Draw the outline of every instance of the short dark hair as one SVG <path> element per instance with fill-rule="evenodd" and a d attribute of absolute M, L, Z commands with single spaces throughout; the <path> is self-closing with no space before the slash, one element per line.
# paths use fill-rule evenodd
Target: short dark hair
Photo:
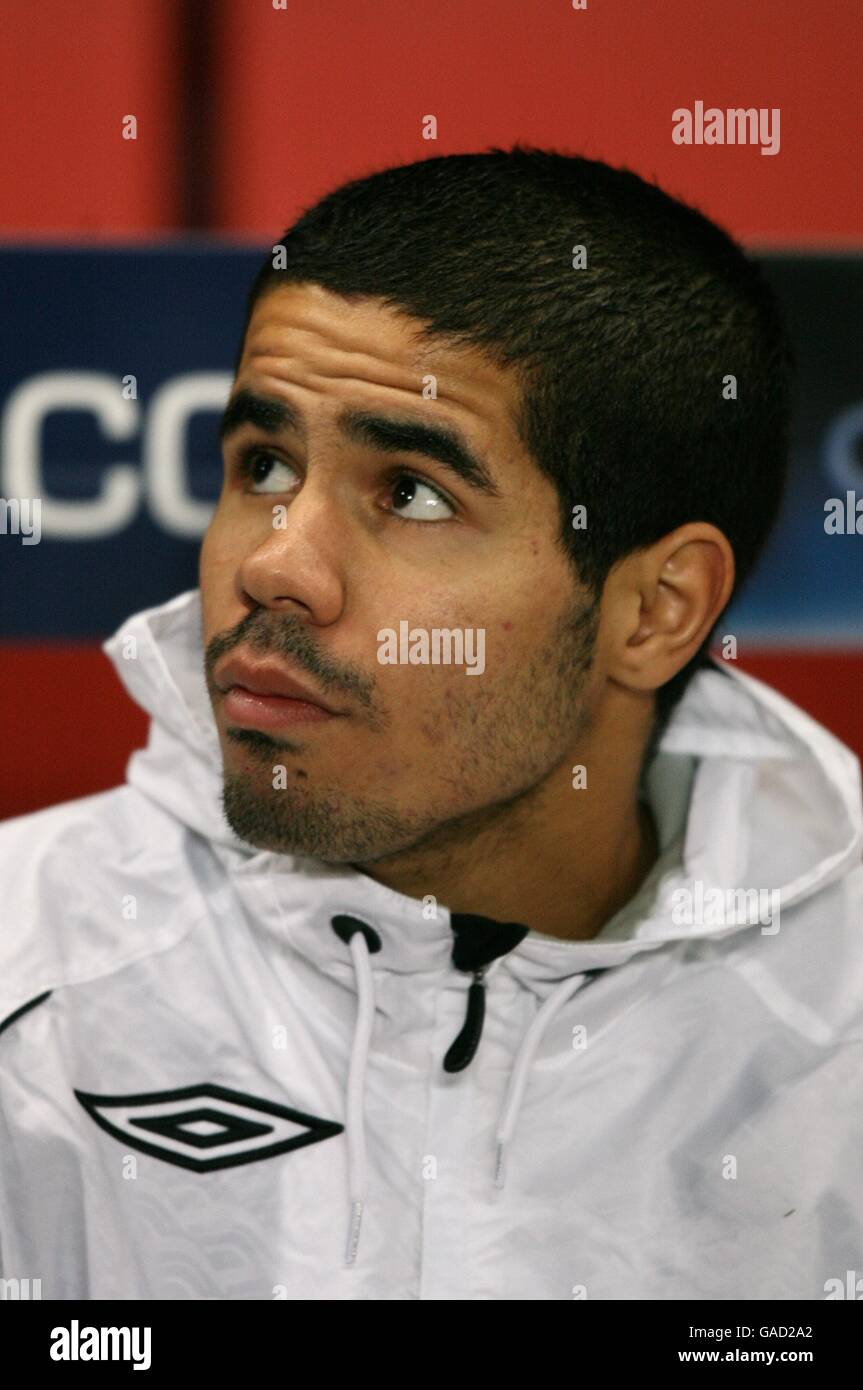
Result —
<path fill-rule="evenodd" d="M 481 348 L 499 367 L 514 369 L 520 387 L 514 428 L 539 467 L 557 486 L 560 500 L 559 543 L 597 599 L 614 563 L 689 521 L 709 521 L 725 533 L 737 562 L 733 598 L 752 569 L 777 513 L 786 474 L 794 355 L 772 292 L 756 262 L 716 224 L 631 171 L 586 158 L 517 144 L 510 149 L 432 157 L 347 182 L 307 209 L 283 236 L 285 269 L 268 255 L 251 288 L 243 337 L 258 297 L 282 283 L 314 283 L 349 300 L 373 297 L 423 323 L 419 338 Z M 657 713 L 662 726 L 695 670 L 706 661 L 711 633 L 686 667 L 658 692 Z M 572 529 L 572 508 L 587 507 L 587 529 Z M 736 400 L 722 395 L 727 377 L 736 377 Z M 573 251 L 585 247 L 586 266 L 573 268 Z"/>

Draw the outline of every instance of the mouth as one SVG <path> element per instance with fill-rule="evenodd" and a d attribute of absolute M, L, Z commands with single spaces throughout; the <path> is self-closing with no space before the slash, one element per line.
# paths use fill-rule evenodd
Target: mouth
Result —
<path fill-rule="evenodd" d="M 225 694 L 223 708 L 228 722 L 234 726 L 264 730 L 277 730 L 287 725 L 319 723 L 332 720 L 338 716 L 320 706 L 297 698 L 271 695 L 263 695 L 250 691 L 239 685 L 234 685 Z"/>
<path fill-rule="evenodd" d="M 222 692 L 224 713 L 229 722 L 240 727 L 263 729 L 278 729 L 287 725 L 321 723 L 340 717 L 343 712 L 332 707 L 313 690 L 284 669 L 270 664 L 257 665 L 240 658 L 234 658 L 221 667 L 214 678 L 217 688 Z"/>

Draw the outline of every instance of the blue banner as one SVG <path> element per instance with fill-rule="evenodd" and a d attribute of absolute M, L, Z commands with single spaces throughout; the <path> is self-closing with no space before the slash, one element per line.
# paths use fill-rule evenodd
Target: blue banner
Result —
<path fill-rule="evenodd" d="M 0 371 L 0 637 L 101 639 L 131 613 L 196 585 L 199 542 L 220 489 L 221 463 L 214 425 L 229 390 L 248 288 L 265 251 L 181 242 L 159 248 L 0 248 L 4 307 Z M 753 580 L 722 628 L 754 644 L 863 646 L 863 378 L 860 365 L 860 325 L 863 320 L 863 257 L 774 255 L 763 259 L 784 306 L 800 360 L 791 478 L 781 519 Z"/>

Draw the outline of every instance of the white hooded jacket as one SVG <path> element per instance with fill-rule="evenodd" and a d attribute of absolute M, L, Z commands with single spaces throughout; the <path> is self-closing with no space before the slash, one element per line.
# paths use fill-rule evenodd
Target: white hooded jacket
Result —
<path fill-rule="evenodd" d="M 0 831 L 0 1263 L 4 1281 L 40 1280 L 43 1299 L 825 1299 L 863 1268 L 863 823 L 859 763 L 847 748 L 778 693 L 722 664 L 697 674 L 672 719 L 643 782 L 660 834 L 661 857 L 633 900 L 591 941 L 565 941 L 407 897 L 350 868 L 257 850 L 234 836 L 221 812 L 221 754 L 204 680 L 198 590 L 131 618 L 104 647 L 133 698 L 152 715 L 148 747 L 130 757 L 126 785 L 5 822 Z M 459 1070 L 442 1065 L 458 1035 Z"/>

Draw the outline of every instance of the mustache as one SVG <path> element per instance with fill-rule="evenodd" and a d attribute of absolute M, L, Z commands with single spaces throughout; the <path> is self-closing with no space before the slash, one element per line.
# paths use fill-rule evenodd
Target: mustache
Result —
<path fill-rule="evenodd" d="M 208 682 L 212 687 L 214 668 L 222 657 L 241 645 L 263 656 L 285 659 L 314 679 L 322 694 L 345 695 L 359 704 L 371 714 L 375 713 L 374 691 L 375 683 L 360 668 L 336 664 L 320 651 L 303 620 L 296 615 L 274 615 L 260 609 L 249 614 L 231 631 L 215 635 L 205 649 L 205 670 Z"/>

